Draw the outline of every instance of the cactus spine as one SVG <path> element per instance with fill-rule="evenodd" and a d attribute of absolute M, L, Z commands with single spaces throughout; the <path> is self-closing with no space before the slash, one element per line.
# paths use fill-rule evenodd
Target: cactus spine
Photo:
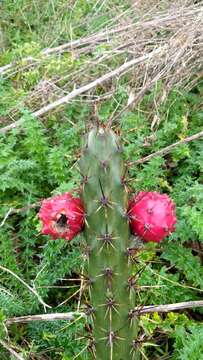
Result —
<path fill-rule="evenodd" d="M 83 200 L 86 212 L 86 222 L 85 231 L 86 245 L 85 252 L 87 256 L 87 272 L 86 277 L 89 290 L 90 302 L 87 313 L 91 316 L 93 324 L 92 334 L 94 341 L 91 345 L 92 358 L 99 360 L 122 360 L 139 359 L 136 340 L 138 329 L 137 320 L 132 310 L 135 305 L 135 294 L 131 263 L 129 257 L 130 237 L 128 221 L 126 214 L 127 210 L 127 194 L 124 184 L 125 167 L 122 158 L 122 150 L 117 136 L 111 129 L 99 127 L 91 130 L 86 137 L 80 164 L 80 168 L 83 178 Z"/>

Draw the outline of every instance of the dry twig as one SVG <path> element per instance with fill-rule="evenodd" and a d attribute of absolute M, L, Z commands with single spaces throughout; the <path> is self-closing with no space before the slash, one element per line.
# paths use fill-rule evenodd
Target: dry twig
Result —
<path fill-rule="evenodd" d="M 147 156 L 132 162 L 128 163 L 130 167 L 130 165 L 138 165 L 142 163 L 146 162 L 157 156 L 165 155 L 169 153 L 175 148 L 180 145 L 185 144 L 191 141 L 193 141 L 199 139 L 203 137 L 203 131 L 202 131 L 198 133 L 188 137 L 175 143 L 174 143 Z"/>
<path fill-rule="evenodd" d="M 34 315 L 22 316 L 18 317 L 8 318 L 5 322 L 6 325 L 10 325 L 14 323 L 27 323 L 33 321 L 47 321 L 64 320 L 71 321 L 75 320 L 76 315 L 77 316 L 82 317 L 86 317 L 85 313 L 77 312 L 69 312 L 67 313 L 62 313 L 44 314 Z"/>
<path fill-rule="evenodd" d="M 2 266 L 3 265 L 0 265 L 0 269 L 5 272 L 9 273 L 22 283 L 25 287 L 37 297 L 39 302 L 43 305 L 45 309 L 47 308 L 51 308 L 51 306 L 45 303 L 38 293 L 30 286 L 16 274 L 14 272 L 7 268 Z"/>
<path fill-rule="evenodd" d="M 140 21 L 134 22 L 120 26 L 118 25 L 108 28 L 107 26 L 106 30 L 78 39 L 69 42 L 58 46 L 53 48 L 46 48 L 41 51 L 40 55 L 43 59 L 43 56 L 49 56 L 53 54 L 61 54 L 64 52 L 73 51 L 76 49 L 81 48 L 83 49 L 91 46 L 95 46 L 104 42 L 108 43 L 113 36 L 117 36 L 121 37 L 121 33 L 132 32 L 142 29 L 142 30 L 154 28 L 161 28 L 165 26 L 171 26 L 171 22 L 175 26 L 174 22 L 178 20 L 182 21 L 182 18 L 189 18 L 198 14 L 201 8 L 194 6 L 184 9 L 176 9 L 176 11 L 166 11 L 162 13 L 155 14 L 154 19 L 147 20 L 141 18 Z M 10 70 L 15 67 L 18 67 L 18 62 L 14 62 L 0 67 L 0 75 L 4 75 Z M 33 66 L 38 62 L 41 61 L 30 56 L 19 60 L 24 64 L 23 67 L 27 66 L 25 64 Z M 132 6 L 132 10 L 137 10 L 135 9 Z M 19 69 L 22 70 L 22 67 Z"/>
<path fill-rule="evenodd" d="M 0 224 L 0 227 L 2 227 L 5 223 L 8 217 L 11 215 L 17 214 L 28 211 L 28 210 L 40 207 L 41 201 L 36 203 L 30 204 L 21 208 L 11 208 L 8 210 Z"/>
<path fill-rule="evenodd" d="M 27 323 L 33 321 L 46 321 L 65 320 L 70 321 L 75 320 L 75 316 L 83 317 L 86 318 L 86 314 L 85 313 L 77 312 L 71 312 L 67 313 L 58 313 L 46 314 L 32 315 L 17 317 L 10 318 L 5 321 L 5 325 L 10 325 L 14 323 Z M 157 312 L 168 312 L 187 309 L 201 307 L 203 307 L 203 300 L 199 300 L 201 301 L 190 301 L 177 303 L 173 304 L 157 305 L 153 305 L 140 307 L 140 306 L 136 307 L 133 311 L 136 313 L 141 314 Z"/>
<path fill-rule="evenodd" d="M 15 351 L 9 344 L 4 341 L 0 339 L 0 343 L 13 357 L 19 360 L 24 360 L 24 358 Z"/>
<path fill-rule="evenodd" d="M 143 314 L 147 313 L 160 312 L 169 312 L 179 310 L 188 309 L 192 308 L 203 307 L 203 300 L 199 300 L 201 301 L 190 301 L 177 303 L 173 304 L 159 305 L 154 305 L 139 307 L 134 308 L 134 311 L 140 315 Z"/>
<path fill-rule="evenodd" d="M 40 80 L 38 85 L 27 94 L 25 98 L 21 100 L 21 107 L 27 108 L 35 116 L 41 116 L 72 100 L 77 96 L 87 92 L 88 100 L 94 100 L 94 88 L 105 83 L 101 82 L 97 83 L 110 73 L 109 63 L 112 58 L 117 59 L 118 67 L 112 71 L 110 78 L 120 76 L 117 73 L 125 56 L 126 63 L 138 59 L 142 59 L 135 68 L 134 65 L 126 71 L 131 71 L 131 79 L 129 85 L 135 96 L 135 104 L 142 99 L 148 89 L 158 81 L 162 80 L 162 92 L 166 97 L 155 94 L 157 107 L 163 102 L 171 89 L 178 87 L 189 89 L 197 83 L 202 71 L 203 45 L 203 7 L 201 3 L 194 5 L 191 1 L 171 2 L 161 10 L 161 6 L 156 5 L 148 10 L 145 2 L 136 1 L 127 12 L 118 16 L 113 26 L 107 25 L 106 29 L 59 46 L 54 48 L 44 49 L 39 59 L 28 58 L 28 63 L 22 59 L 22 69 L 20 64 L 14 62 L 13 67 L 9 64 L 0 69 L 1 75 L 12 76 L 19 71 L 27 71 L 40 64 L 48 55 L 59 54 L 59 58 L 64 51 L 69 51 L 73 54 L 73 58 L 79 58 L 82 53 L 90 53 L 78 70 L 64 72 L 59 79 L 56 74 L 49 81 L 46 76 Z M 17 126 L 23 121 L 14 122 L 20 117 L 19 107 L 11 109 L 3 120 L 7 121 L 11 118 L 14 123 L 1 129 L 1 134 Z M 99 55 L 94 49 L 102 43 L 108 44 Z M 150 54 L 160 48 L 164 49 L 159 55 L 151 57 Z M 92 74 L 103 73 L 105 68 L 106 74 L 96 79 Z M 114 83 L 111 87 L 112 94 L 116 92 L 118 83 Z M 123 112 L 127 110 L 129 106 L 125 106 L 116 117 L 121 116 Z M 72 92 L 71 83 L 76 88 Z M 43 66 L 47 67 L 45 62 Z"/>
<path fill-rule="evenodd" d="M 43 115 L 61 105 L 66 104 L 71 100 L 77 96 L 82 94 L 82 93 L 86 92 L 95 87 L 102 84 L 107 81 L 116 76 L 118 76 L 124 73 L 134 66 L 144 61 L 148 60 L 152 57 L 156 56 L 165 50 L 163 47 L 161 47 L 157 49 L 148 54 L 135 59 L 129 61 L 123 64 L 119 67 L 105 74 L 99 78 L 86 85 L 74 90 L 67 95 L 55 101 L 54 102 L 43 107 L 37 111 L 31 114 L 31 115 L 35 117 L 39 117 Z M 5 127 L 0 129 L 0 133 L 4 134 L 6 132 L 19 126 L 24 122 L 24 121 L 23 117 L 17 121 Z"/>

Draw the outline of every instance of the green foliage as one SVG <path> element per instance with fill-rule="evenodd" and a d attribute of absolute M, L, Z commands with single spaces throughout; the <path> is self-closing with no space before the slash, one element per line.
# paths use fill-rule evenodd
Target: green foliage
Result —
<path fill-rule="evenodd" d="M 170 262 L 170 264 L 174 265 L 179 271 L 183 273 L 186 278 L 193 286 L 200 287 L 201 290 L 203 290 L 203 269 L 201 265 L 199 256 L 198 255 L 194 256 L 191 249 L 187 249 L 182 247 L 177 247 L 176 243 L 170 243 L 166 245 L 166 250 L 162 253 L 161 257 Z"/>
<path fill-rule="evenodd" d="M 35 339 L 36 351 L 40 353 L 44 351 L 48 354 L 51 359 L 60 358 L 64 360 L 72 359 L 72 357 L 77 355 L 85 346 L 85 342 L 82 340 L 74 340 L 78 337 L 81 337 L 84 332 L 84 321 L 77 322 L 70 327 L 68 326 L 66 321 L 58 321 L 50 322 L 42 321 L 44 322 L 30 323 L 27 329 L 28 335 L 31 339 Z M 60 351 L 64 348 L 64 352 Z M 68 344 L 66 343 L 68 338 Z"/>
<path fill-rule="evenodd" d="M 190 326 L 189 325 L 186 329 L 181 326 L 178 327 L 175 332 L 176 337 L 175 348 L 174 359 L 181 360 L 197 360 L 202 359 L 203 349 L 203 329 L 201 325 L 196 325 L 194 324 Z"/>

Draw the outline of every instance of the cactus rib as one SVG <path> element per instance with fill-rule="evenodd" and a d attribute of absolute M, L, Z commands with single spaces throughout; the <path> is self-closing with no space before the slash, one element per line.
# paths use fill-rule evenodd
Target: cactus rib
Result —
<path fill-rule="evenodd" d="M 80 161 L 80 169 L 83 178 L 82 185 L 83 189 L 82 195 L 86 213 L 86 226 L 84 232 L 87 245 L 86 257 L 88 254 L 87 273 L 90 302 L 87 312 L 93 324 L 92 334 L 94 339 L 91 343 L 92 356 L 98 360 L 114 360 L 139 359 L 137 341 L 138 325 L 136 317 L 132 310 L 135 304 L 135 284 L 132 278 L 132 266 L 129 257 L 130 235 L 127 215 L 127 199 L 126 184 L 124 184 L 125 170 L 121 148 L 117 135 L 109 128 L 95 127 L 86 135 L 83 154 Z"/>

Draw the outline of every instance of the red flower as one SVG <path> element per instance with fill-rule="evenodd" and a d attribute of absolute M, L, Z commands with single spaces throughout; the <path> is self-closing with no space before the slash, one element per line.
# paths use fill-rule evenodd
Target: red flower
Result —
<path fill-rule="evenodd" d="M 133 197 L 129 203 L 128 214 L 132 233 L 141 237 L 145 241 L 147 242 L 151 241 L 155 242 L 159 242 L 175 230 L 174 226 L 176 222 L 175 206 L 171 199 L 165 194 L 161 194 L 157 192 L 140 192 L 137 196 Z"/>
<path fill-rule="evenodd" d="M 42 234 L 48 235 L 49 233 L 53 239 L 62 238 L 69 240 L 73 239 L 82 229 L 84 225 L 84 208 L 80 198 L 74 198 L 68 193 L 63 193 L 65 194 L 55 196 L 49 199 L 43 200 L 42 205 L 39 212 L 39 217 L 43 224 Z"/>

